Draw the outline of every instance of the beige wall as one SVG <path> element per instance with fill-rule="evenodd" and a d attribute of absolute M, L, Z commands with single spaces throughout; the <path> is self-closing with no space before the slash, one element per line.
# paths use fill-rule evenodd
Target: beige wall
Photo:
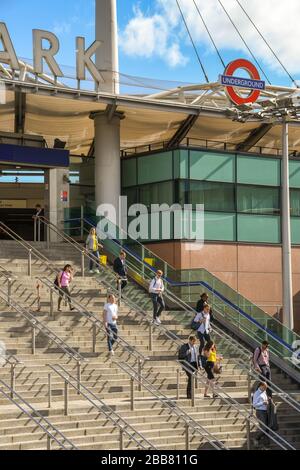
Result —
<path fill-rule="evenodd" d="M 163 243 L 146 245 L 150 249 L 166 260 L 176 268 L 187 269 L 205 268 L 233 288 L 237 290 L 244 296 L 261 307 L 270 314 L 275 314 L 282 304 L 282 280 L 281 257 L 281 246 L 239 244 L 206 243 L 201 249 L 194 251 L 189 251 L 189 244 L 179 242 Z M 294 311 L 295 327 L 296 331 L 300 332 L 300 247 L 294 247 L 292 251 L 293 273 Z"/>

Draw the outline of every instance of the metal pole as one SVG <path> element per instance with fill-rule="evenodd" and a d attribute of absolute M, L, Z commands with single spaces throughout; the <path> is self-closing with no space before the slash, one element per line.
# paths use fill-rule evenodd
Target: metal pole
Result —
<path fill-rule="evenodd" d="M 118 279 L 118 304 L 119 308 L 121 306 L 122 290 L 122 283 L 121 279 Z"/>
<path fill-rule="evenodd" d="M 80 228 L 81 239 L 85 238 L 84 237 L 84 219 L 83 221 L 84 217 L 84 208 L 81 204 L 81 230 Z"/>
<path fill-rule="evenodd" d="M 10 394 L 11 398 L 14 398 L 15 384 L 15 368 L 16 364 L 12 363 L 11 366 L 11 392 Z"/>
<path fill-rule="evenodd" d="M 51 226 L 47 225 L 47 247 L 48 251 L 50 247 L 50 227 Z"/>
<path fill-rule="evenodd" d="M 177 401 L 179 400 L 180 396 L 179 390 L 180 386 L 180 370 L 178 367 L 177 372 L 177 388 L 176 397 Z"/>
<path fill-rule="evenodd" d="M 153 350 L 153 328 L 151 323 L 149 323 L 149 352 L 152 352 Z"/>
<path fill-rule="evenodd" d="M 38 219 L 38 242 L 42 241 L 41 240 L 41 222 L 39 218 Z"/>
<path fill-rule="evenodd" d="M 250 404 L 251 402 L 251 371 L 249 371 L 248 374 L 247 378 L 248 392 L 248 400 Z"/>
<path fill-rule="evenodd" d="M 31 264 L 32 266 L 32 252 L 31 248 L 28 252 L 28 276 L 31 277 L 32 268 Z"/>
<path fill-rule="evenodd" d="M 65 381 L 64 388 L 64 415 L 67 416 L 68 416 L 68 411 L 69 393 L 69 385 L 67 381 Z"/>
<path fill-rule="evenodd" d="M 53 298 L 54 288 L 51 287 L 50 290 L 50 309 L 49 313 L 50 319 L 53 319 L 54 315 L 54 303 Z"/>
<path fill-rule="evenodd" d="M 195 377 L 193 373 L 191 375 L 191 385 L 192 401 L 192 407 L 195 407 Z"/>
<path fill-rule="evenodd" d="M 92 333 L 92 352 L 95 353 L 96 353 L 96 339 L 97 333 L 96 324 L 93 324 Z"/>
<path fill-rule="evenodd" d="M 51 438 L 48 434 L 47 437 L 47 451 L 51 451 L 52 447 L 52 443 Z"/>
<path fill-rule="evenodd" d="M 85 253 L 86 252 L 82 251 L 81 256 L 81 276 L 84 277 L 85 275 L 85 271 L 84 273 L 85 267 Z"/>
<path fill-rule="evenodd" d="M 142 378 L 142 361 L 139 357 L 138 362 L 138 378 L 139 376 L 138 391 L 141 392 L 142 390 L 142 380 L 141 382 Z"/>
<path fill-rule="evenodd" d="M 120 449 L 118 450 L 123 451 L 124 449 L 124 431 L 121 427 L 120 432 L 119 438 L 120 442 Z"/>
<path fill-rule="evenodd" d="M 144 280 L 145 276 L 145 263 L 144 265 L 145 260 L 144 262 L 145 256 L 145 248 L 143 244 L 142 247 L 142 277 Z"/>
<path fill-rule="evenodd" d="M 37 240 L 37 219 L 38 218 L 34 217 L 34 242 L 38 241 Z"/>
<path fill-rule="evenodd" d="M 48 375 L 48 408 L 50 409 L 52 405 L 52 377 L 50 372 Z"/>
<path fill-rule="evenodd" d="M 283 313 L 283 324 L 290 329 L 294 330 L 293 305 L 292 271 L 291 239 L 290 205 L 289 169 L 289 151 L 288 147 L 289 143 L 289 131 L 288 124 L 284 118 L 282 125 L 282 219 L 282 279 Z"/>
<path fill-rule="evenodd" d="M 36 349 L 36 331 L 34 325 L 32 328 L 32 355 L 35 355 Z"/>
<path fill-rule="evenodd" d="M 189 425 L 190 424 L 186 423 L 185 430 L 185 448 L 186 450 L 190 450 L 190 435 L 189 437 L 190 432 L 189 432 L 190 430 Z"/>
<path fill-rule="evenodd" d="M 135 378 L 131 377 L 130 384 L 131 392 L 130 397 L 131 395 L 131 411 L 134 411 L 134 379 Z"/>
<path fill-rule="evenodd" d="M 247 435 L 247 450 L 251 450 L 251 441 L 250 424 L 250 420 L 248 417 L 246 421 Z"/>
<path fill-rule="evenodd" d="M 79 359 L 77 362 L 77 383 L 78 389 L 77 394 L 80 395 L 81 391 L 81 362 Z"/>
<path fill-rule="evenodd" d="M 8 282 L 7 297 L 7 306 L 9 306 L 10 305 L 11 295 L 12 279 L 10 278 L 8 278 Z"/>

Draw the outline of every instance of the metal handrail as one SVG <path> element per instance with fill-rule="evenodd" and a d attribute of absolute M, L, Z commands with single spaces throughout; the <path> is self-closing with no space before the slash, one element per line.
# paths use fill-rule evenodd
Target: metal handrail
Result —
<path fill-rule="evenodd" d="M 225 392 L 222 387 L 215 383 L 214 386 L 214 390 L 218 392 L 218 398 L 222 401 L 236 409 L 240 413 L 248 420 L 267 436 L 268 436 L 278 445 L 285 450 L 296 450 L 289 442 L 262 422 L 258 420 L 259 424 L 258 426 L 257 423 L 245 406 L 241 405 L 240 403 Z M 177 363 L 187 372 L 191 373 L 191 369 L 188 362 L 184 360 L 177 360 Z M 197 369 L 193 374 L 196 379 L 204 385 L 206 385 L 206 381 Z M 283 444 L 287 446 L 288 448 L 283 447 Z M 246 415 L 243 414 L 245 410 Z M 277 440 L 278 438 L 282 443 Z"/>
<path fill-rule="evenodd" d="M 237 342 L 225 332 L 214 325 L 213 332 L 217 334 L 222 341 L 225 340 L 230 347 L 235 349 L 235 351 L 244 356 L 244 360 L 238 361 L 234 357 L 233 359 L 247 374 L 251 375 L 252 379 L 257 381 L 261 381 L 261 375 L 252 369 L 249 368 L 244 364 L 249 362 L 250 355 L 248 350 L 241 344 Z M 284 402 L 300 413 L 300 405 L 298 401 L 271 381 L 266 378 L 264 378 L 270 389 L 279 395 Z M 151 314 L 147 314 L 145 311 L 141 311 L 139 306 L 126 295 L 126 293 L 122 293 L 123 300 L 137 312 L 142 315 L 143 319 L 147 318 L 150 323 L 152 319 Z M 171 332 L 162 324 L 158 326 L 152 325 L 158 329 L 163 330 L 164 334 L 170 339 L 177 342 L 178 346 L 184 344 L 184 341 L 179 338 L 175 333 Z M 166 292 L 164 296 L 174 302 L 176 298 Z M 102 277 L 100 282 L 96 277 L 97 283 L 108 284 Z M 188 305 L 183 306 L 195 314 L 197 313 Z"/>
<path fill-rule="evenodd" d="M 16 311 L 22 315 L 30 324 L 34 330 L 36 329 L 40 331 L 44 336 L 48 337 L 50 341 L 56 344 L 64 353 L 77 362 L 86 362 L 87 359 L 83 357 L 80 353 L 76 351 L 71 347 L 62 339 L 53 332 L 49 327 L 45 325 L 32 315 L 28 310 L 21 306 L 16 302 L 14 300 L 10 299 L 9 305 Z M 5 293 L 0 286 L 0 298 L 6 301 Z M 0 275 L 1 278 L 1 272 Z"/>
<path fill-rule="evenodd" d="M 90 254 L 86 251 L 88 250 L 82 250 L 82 247 L 70 237 L 67 237 L 63 234 L 54 226 L 56 233 L 57 233 L 70 244 L 72 245 L 82 252 L 84 251 L 86 256 L 90 257 Z M 187 307 L 190 311 L 194 311 L 195 312 L 192 308 L 179 299 L 174 296 L 174 297 L 179 304 L 181 303 L 180 302 Z M 168 337 L 174 340 L 175 338 L 179 339 L 175 334 L 168 332 Z M 288 395 L 286 393 L 281 391 L 283 397 Z M 128 299 L 126 299 L 123 295 L 124 301 L 125 299 L 128 304 Z M 145 312 L 143 315 L 144 319 L 145 317 Z M 159 329 L 162 329 L 161 325 Z M 224 332 L 221 333 L 224 335 Z M 259 379 L 259 376 L 256 377 Z M 45 221 L 42 223 L 46 223 Z M 140 310 L 138 307 L 138 311 Z M 182 343 L 180 339 L 179 341 Z M 232 337 L 231 340 L 232 342 Z"/>
<path fill-rule="evenodd" d="M 107 333 L 106 329 L 102 322 L 98 319 L 94 313 L 88 310 L 84 307 L 79 302 L 72 298 L 72 304 L 77 307 L 78 313 L 85 317 L 91 323 L 98 328 L 98 331 L 103 331 L 106 335 Z M 149 357 L 144 356 L 143 354 L 134 347 L 128 343 L 125 339 L 118 335 L 116 342 L 118 344 L 125 350 L 130 351 L 136 358 L 145 362 L 149 360 Z M 59 287 L 53 288 L 53 283 L 47 278 L 38 277 L 37 279 L 44 285 L 53 290 L 56 295 L 59 296 L 59 292 L 64 293 Z"/>
<path fill-rule="evenodd" d="M 128 436 L 130 441 L 134 441 L 139 448 L 150 450 L 157 450 L 155 446 L 138 431 L 134 429 L 131 425 L 116 412 L 84 385 L 80 382 L 80 386 L 76 385 L 77 381 L 62 365 L 49 365 L 47 366 L 65 381 L 65 382 L 69 384 L 87 400 L 99 411 L 107 417 L 114 425 L 120 429 L 120 431 Z"/>
<path fill-rule="evenodd" d="M 9 386 L 0 378 L 0 392 L 11 402 L 16 406 L 25 414 L 47 434 L 48 438 L 47 443 L 47 447 L 49 451 L 51 447 L 51 441 L 55 441 L 61 449 L 66 450 L 79 450 L 69 439 L 64 436 L 62 432 L 58 430 L 55 426 L 36 409 L 31 406 L 22 396 L 15 391 Z M 11 393 L 13 393 L 22 404 L 26 406 L 26 408 L 22 406 L 16 399 L 12 398 Z M 45 422 L 52 430 L 51 432 L 39 421 Z M 53 432 L 64 440 L 61 443 L 58 438 L 53 434 Z M 70 449 L 67 448 L 65 444 L 69 445 Z M 9 393 L 4 390 L 5 388 Z"/>
<path fill-rule="evenodd" d="M 116 365 L 128 375 L 144 387 L 148 391 L 160 401 L 163 406 L 169 408 L 172 413 L 176 414 L 179 418 L 184 420 L 185 424 L 192 428 L 196 432 L 197 432 L 217 450 L 228 450 L 228 448 L 218 439 L 211 433 L 198 423 L 172 400 L 161 392 L 156 389 L 149 381 L 149 380 L 137 373 L 130 365 L 123 363 L 117 363 L 116 361 Z"/>
<path fill-rule="evenodd" d="M 292 407 L 298 412 L 300 412 L 300 407 L 297 401 L 266 378 L 266 381 L 272 390 L 278 393 L 283 401 Z M 188 310 L 195 314 L 197 313 L 192 307 L 173 294 L 172 295 L 169 291 L 165 293 L 165 297 L 169 298 L 173 302 L 178 303 L 183 310 Z M 57 227 L 52 224 L 51 225 L 57 234 L 79 251 L 83 252 L 82 246 L 70 237 L 61 232 Z M 261 380 L 260 375 L 248 369 L 246 369 L 243 363 L 238 362 L 239 366 L 246 370 L 247 374 L 250 374 L 254 380 Z M 237 342 L 222 330 L 219 330 L 216 326 L 214 329 L 218 333 L 222 340 L 225 338 L 230 341 L 232 347 L 232 341 Z M 122 298 L 136 310 L 140 312 L 140 308 L 126 296 L 126 294 L 122 293 Z M 169 332 L 167 329 L 160 325 L 161 330 L 163 328 L 166 335 L 174 341 L 175 337 L 182 343 L 182 341 L 178 338 L 176 334 Z M 102 284 L 106 284 L 106 287 L 115 293 L 118 292 L 112 286 L 101 279 Z M 84 255 L 91 259 L 95 258 L 86 250 L 84 250 Z M 240 344 L 236 344 L 235 349 L 240 352 L 242 347 Z M 49 223 L 45 217 L 41 217 L 42 222 L 46 225 Z M 244 347 L 245 351 L 244 357 L 249 359 L 249 352 Z M 140 273 L 135 270 L 135 266 L 129 268 L 138 274 Z M 113 273 L 115 272 L 108 266 L 105 267 Z M 143 319 L 147 315 L 143 311 Z M 147 276 L 145 272 L 143 276 Z M 100 283 L 96 277 L 97 282 Z"/>

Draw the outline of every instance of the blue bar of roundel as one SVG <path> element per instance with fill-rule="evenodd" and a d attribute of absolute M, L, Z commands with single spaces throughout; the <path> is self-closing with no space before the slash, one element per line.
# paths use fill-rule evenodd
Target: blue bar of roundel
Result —
<path fill-rule="evenodd" d="M 60 149 L 49 149 L 30 147 L 25 147 L 16 145 L 6 144 L 0 144 L 0 163 L 8 163 L 40 166 L 41 167 L 48 167 L 52 168 L 59 167 L 69 167 L 69 151 Z"/>

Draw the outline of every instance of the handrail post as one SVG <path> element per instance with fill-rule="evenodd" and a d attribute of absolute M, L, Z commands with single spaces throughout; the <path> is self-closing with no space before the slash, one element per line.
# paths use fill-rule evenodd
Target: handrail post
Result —
<path fill-rule="evenodd" d="M 32 249 L 29 249 L 28 254 L 28 276 L 31 277 L 32 269 Z"/>
<path fill-rule="evenodd" d="M 50 436 L 48 434 L 47 437 L 47 451 L 51 451 L 52 449 L 52 441 Z"/>
<path fill-rule="evenodd" d="M 14 398 L 15 386 L 15 369 L 16 365 L 17 364 L 13 363 L 11 365 L 11 392 L 10 394 L 11 398 Z"/>
<path fill-rule="evenodd" d="M 47 224 L 47 248 L 49 251 L 50 247 L 50 226 L 51 225 Z"/>
<path fill-rule="evenodd" d="M 153 330 L 152 323 L 149 322 L 149 352 L 152 352 L 153 350 Z"/>
<path fill-rule="evenodd" d="M 39 216 L 38 218 L 38 242 L 42 241 L 41 240 L 41 222 Z"/>
<path fill-rule="evenodd" d="M 65 381 L 64 388 L 64 415 L 67 416 L 68 416 L 68 412 L 69 396 L 69 385 L 67 381 Z"/>
<path fill-rule="evenodd" d="M 79 359 L 77 362 L 77 385 L 78 389 L 77 394 L 80 395 L 81 391 L 81 362 Z"/>
<path fill-rule="evenodd" d="M 195 376 L 193 372 L 191 375 L 191 386 L 192 402 L 192 407 L 195 407 Z"/>
<path fill-rule="evenodd" d="M 85 253 L 83 250 L 81 253 L 81 276 L 84 277 L 85 277 Z"/>
<path fill-rule="evenodd" d="M 80 228 L 80 234 L 82 240 L 84 237 L 84 208 L 82 204 L 81 207 L 81 216 L 80 223 L 81 221 Z"/>
<path fill-rule="evenodd" d="M 37 217 L 34 217 L 34 242 L 38 241 L 37 240 Z"/>
<path fill-rule="evenodd" d="M 248 396 L 248 401 L 251 405 L 251 369 L 249 369 L 247 376 L 247 380 Z"/>
<path fill-rule="evenodd" d="M 251 432 L 250 425 L 250 421 L 249 416 L 246 420 L 247 437 L 247 450 L 251 450 L 251 435 L 250 430 Z"/>
<path fill-rule="evenodd" d="M 96 343 L 97 329 L 96 324 L 93 324 L 92 333 L 92 352 L 95 353 L 96 353 Z"/>
<path fill-rule="evenodd" d="M 142 390 L 142 361 L 140 357 L 138 360 L 138 376 L 139 380 L 138 385 L 138 391 L 141 392 Z"/>
<path fill-rule="evenodd" d="M 119 308 L 121 306 L 122 290 L 122 282 L 120 278 L 118 280 L 118 304 Z"/>
<path fill-rule="evenodd" d="M 124 450 L 124 432 L 123 428 L 120 428 L 119 441 L 120 445 L 119 446 L 119 450 L 122 451 Z"/>
<path fill-rule="evenodd" d="M 36 349 L 36 330 L 34 326 L 32 328 L 32 355 L 35 355 Z"/>
<path fill-rule="evenodd" d="M 145 260 L 144 262 L 145 258 L 145 248 L 143 244 L 142 247 L 142 277 L 144 280 L 145 276 Z"/>
<path fill-rule="evenodd" d="M 54 289 L 52 286 L 50 289 L 50 303 L 49 318 L 52 319 L 53 319 L 54 315 L 54 302 L 53 297 Z"/>
<path fill-rule="evenodd" d="M 179 392 L 180 386 L 180 372 L 181 372 L 179 368 L 177 370 L 177 388 L 176 397 L 177 401 L 179 400 L 180 396 L 180 390 Z"/>
<path fill-rule="evenodd" d="M 8 278 L 7 294 L 7 306 L 9 306 L 10 305 L 11 295 L 12 279 L 10 278 Z"/>
<path fill-rule="evenodd" d="M 185 450 L 190 450 L 190 427 L 188 423 L 186 423 L 185 430 Z"/>
<path fill-rule="evenodd" d="M 131 377 L 130 382 L 130 391 L 131 391 L 130 395 L 131 401 L 131 411 L 134 411 L 134 379 L 135 378 Z"/>
<path fill-rule="evenodd" d="M 48 408 L 50 409 L 52 405 L 52 377 L 50 372 L 48 375 Z"/>

